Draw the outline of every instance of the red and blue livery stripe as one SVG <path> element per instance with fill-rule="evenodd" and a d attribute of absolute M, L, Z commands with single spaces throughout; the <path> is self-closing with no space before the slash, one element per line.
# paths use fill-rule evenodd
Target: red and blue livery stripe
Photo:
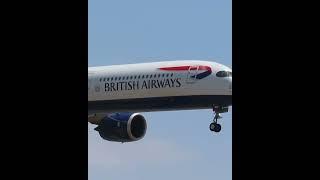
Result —
<path fill-rule="evenodd" d="M 182 66 L 166 67 L 158 68 L 159 70 L 168 71 L 195 71 L 193 70 L 203 71 L 203 70 L 205 71 L 198 74 L 191 76 L 192 78 L 201 79 L 202 79 L 210 75 L 212 72 L 211 68 L 209 66 L 205 66 L 199 65 L 201 66 Z"/>

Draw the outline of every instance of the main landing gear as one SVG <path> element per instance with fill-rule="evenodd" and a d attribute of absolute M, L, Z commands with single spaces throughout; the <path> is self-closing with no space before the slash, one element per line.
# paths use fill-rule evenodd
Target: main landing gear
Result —
<path fill-rule="evenodd" d="M 210 125 L 209 127 L 211 131 L 213 131 L 217 133 L 221 131 L 221 126 L 222 125 L 218 124 L 218 119 L 222 118 L 223 117 L 219 114 L 221 113 L 228 112 L 228 107 L 219 106 L 215 106 L 214 105 L 213 110 L 215 114 L 213 121 Z"/>

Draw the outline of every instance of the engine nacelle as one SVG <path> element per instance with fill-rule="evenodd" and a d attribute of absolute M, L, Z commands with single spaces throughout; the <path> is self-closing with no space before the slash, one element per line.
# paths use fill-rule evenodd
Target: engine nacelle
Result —
<path fill-rule="evenodd" d="M 103 118 L 95 129 L 96 130 L 97 130 L 102 138 L 109 141 L 124 142 L 129 142 L 136 141 L 141 139 L 145 136 L 147 128 L 147 124 L 145 119 L 141 114 L 137 113 L 112 113 Z"/>

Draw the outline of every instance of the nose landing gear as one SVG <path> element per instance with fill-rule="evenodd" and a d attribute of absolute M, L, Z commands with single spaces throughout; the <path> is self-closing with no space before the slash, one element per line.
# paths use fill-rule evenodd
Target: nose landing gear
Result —
<path fill-rule="evenodd" d="M 220 113 L 216 113 L 214 119 L 213 118 L 213 123 L 211 123 L 209 127 L 211 131 L 213 131 L 217 133 L 221 131 L 221 125 L 217 123 L 218 118 L 222 118 L 220 115 Z"/>
<path fill-rule="evenodd" d="M 219 106 L 215 106 L 214 105 L 213 110 L 215 114 L 213 121 L 210 125 L 209 127 L 211 131 L 213 131 L 217 133 L 221 131 L 221 126 L 222 125 L 218 124 L 218 119 L 222 118 L 223 117 L 219 114 L 221 113 L 228 112 L 228 107 Z"/>

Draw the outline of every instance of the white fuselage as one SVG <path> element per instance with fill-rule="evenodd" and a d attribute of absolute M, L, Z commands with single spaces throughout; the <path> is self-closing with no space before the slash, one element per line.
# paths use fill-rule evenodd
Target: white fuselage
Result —
<path fill-rule="evenodd" d="M 230 72 L 231 75 L 232 70 L 226 66 L 213 62 L 205 61 L 188 60 L 184 61 L 171 61 L 147 63 L 119 65 L 96 67 L 88 67 L 88 114 L 93 113 L 105 112 L 132 111 L 147 111 L 168 110 L 181 109 L 204 108 L 210 105 L 224 103 L 222 99 L 227 98 L 225 105 L 231 105 L 232 87 L 232 75 L 224 77 L 218 77 L 217 73 L 221 71 Z M 205 101 L 202 105 L 199 98 L 204 98 Z M 194 104 L 187 105 L 189 101 L 194 101 Z"/>

